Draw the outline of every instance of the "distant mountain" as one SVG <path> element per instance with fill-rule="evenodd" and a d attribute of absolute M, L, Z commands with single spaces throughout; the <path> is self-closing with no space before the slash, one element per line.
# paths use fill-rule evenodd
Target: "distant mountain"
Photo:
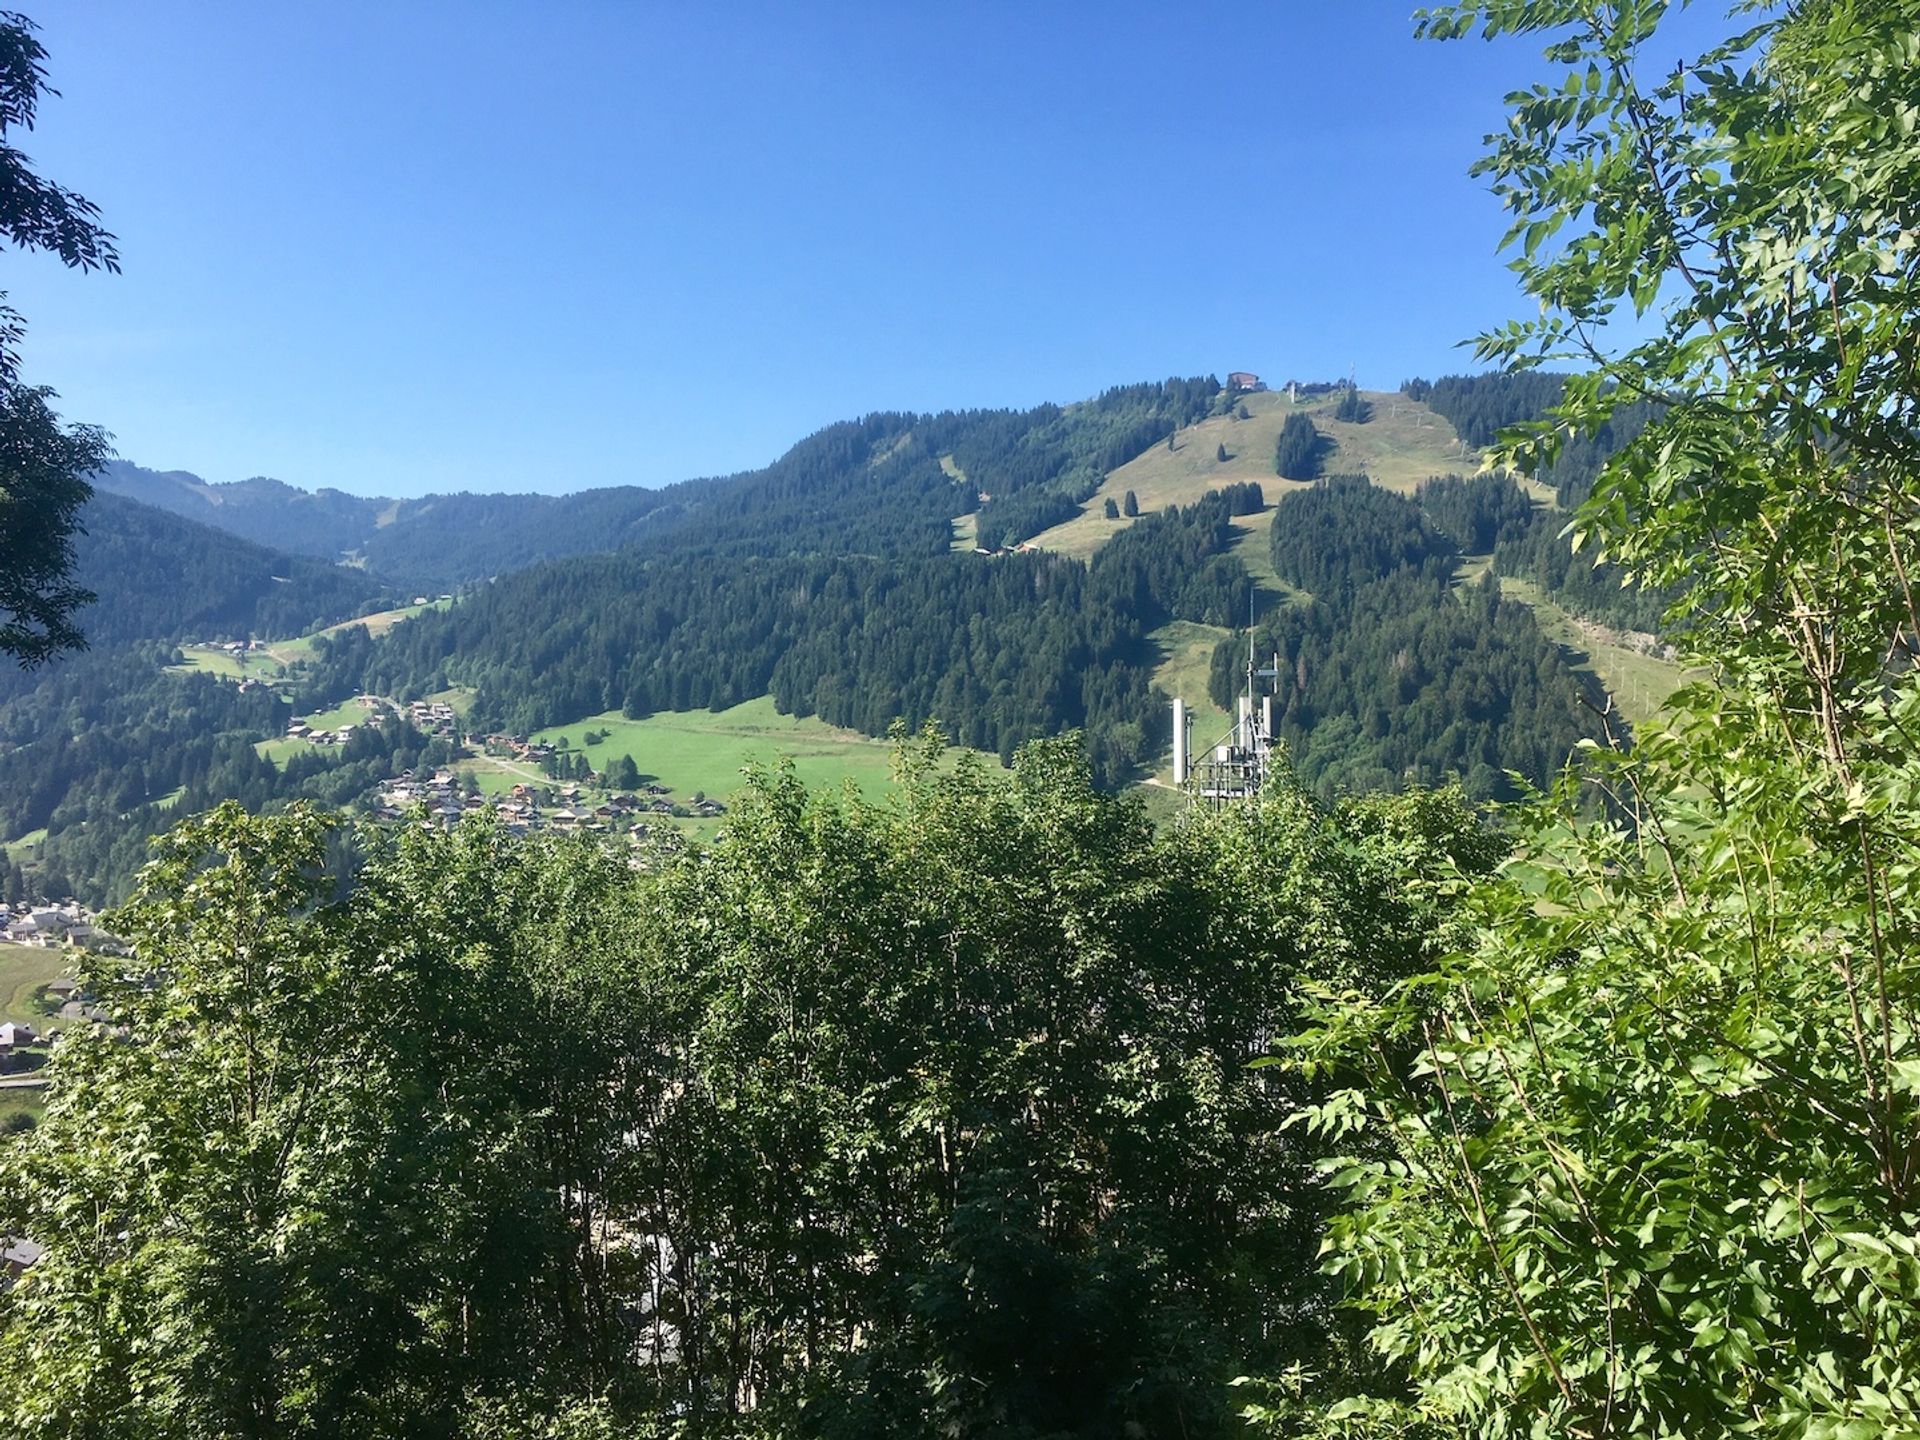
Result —
<path fill-rule="evenodd" d="M 77 540 L 76 580 L 99 597 L 76 617 L 92 648 L 98 650 L 133 641 L 293 636 L 379 608 L 387 593 L 365 572 L 305 556 L 289 555 L 99 488 L 81 514 L 86 534 Z"/>
<path fill-rule="evenodd" d="M 1248 653 L 1243 618 L 1263 612 L 1258 648 L 1283 654 L 1286 739 L 1320 785 L 1395 785 L 1461 775 L 1475 794 L 1501 794 L 1510 769 L 1543 784 L 1587 727 L 1575 654 L 1538 630 L 1530 604 L 1567 630 L 1618 578 L 1572 564 L 1559 517 L 1507 480 L 1423 482 L 1469 461 L 1459 434 L 1534 414 L 1550 387 L 1477 376 L 1411 383 L 1400 394 L 1244 393 L 1203 377 L 1115 387 L 1088 401 L 1020 410 L 877 413 L 823 428 L 762 469 L 651 490 L 619 486 L 562 496 L 452 494 L 402 501 L 113 465 L 87 508 L 78 579 L 101 596 L 80 618 L 95 649 L 36 672 L 0 675 L 0 841 L 33 834 L 41 884 L 95 898 L 122 893 L 169 804 L 195 809 L 232 796 L 256 807 L 300 796 L 344 805 L 408 768 L 457 762 L 455 745 L 393 723 L 359 727 L 350 745 L 275 756 L 257 743 L 363 689 L 407 699 L 464 691 L 471 725 L 523 734 L 599 715 L 729 707 L 770 693 L 779 709 L 873 734 L 936 717 L 964 744 L 1005 755 L 1029 738 L 1079 729 L 1097 776 L 1113 784 L 1154 770 L 1165 754 L 1169 694 L 1227 705 Z M 1452 552 L 1381 574 L 1365 563 L 1366 521 L 1383 503 L 1370 486 L 1326 486 L 1334 500 L 1355 500 L 1353 526 L 1326 540 L 1327 590 L 1280 568 L 1291 528 L 1312 518 L 1311 492 L 1271 474 L 1277 431 L 1301 410 L 1323 427 L 1332 466 L 1410 497 L 1383 508 L 1402 517 L 1425 505 L 1447 535 L 1475 534 L 1474 564 L 1517 577 L 1518 606 L 1493 581 L 1457 588 Z M 206 669 L 171 665 L 179 640 L 315 635 L 274 689 L 239 688 Z M 416 594 L 460 589 L 461 601 L 394 624 L 335 625 Z M 1454 512 L 1495 500 L 1479 527 Z"/>
<path fill-rule="evenodd" d="M 442 591 L 546 561 L 660 542 L 677 552 L 732 556 L 806 554 L 927 555 L 945 553 L 954 541 L 954 518 L 980 511 L 978 537 L 991 546 L 1014 543 L 1075 515 L 1108 471 L 1209 412 L 1225 394 L 1211 376 L 1117 387 L 1077 405 L 923 415 L 885 412 L 825 427 L 761 470 L 687 481 L 659 489 L 608 487 L 561 495 L 457 493 L 403 500 L 301 490 L 267 478 L 213 485 L 191 474 L 115 462 L 96 479 L 97 487 L 286 552 L 353 562 L 400 587 Z"/>
<path fill-rule="evenodd" d="M 308 492 L 267 477 L 214 485 L 186 471 L 155 471 L 118 459 L 93 478 L 96 490 L 111 492 L 198 523 L 212 526 L 277 551 L 335 560 L 362 545 L 394 501 L 350 495 L 334 488 Z"/>
<path fill-rule="evenodd" d="M 263 477 L 215 485 L 186 470 L 153 470 L 118 459 L 93 479 L 95 490 L 112 493 L 286 553 L 333 561 L 348 560 L 404 588 L 444 590 L 547 560 L 618 549 L 685 517 L 688 496 L 727 481 L 692 481 L 657 491 L 622 485 L 567 495 L 428 495 L 407 501 L 327 489 L 310 491 Z"/>

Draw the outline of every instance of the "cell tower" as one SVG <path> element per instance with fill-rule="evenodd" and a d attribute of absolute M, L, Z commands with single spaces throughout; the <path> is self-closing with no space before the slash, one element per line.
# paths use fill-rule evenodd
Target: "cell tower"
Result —
<path fill-rule="evenodd" d="M 1273 690 L 1280 674 L 1277 654 L 1268 667 L 1257 667 L 1250 633 L 1244 693 L 1238 697 L 1235 718 L 1224 738 L 1195 757 L 1189 749 L 1191 718 L 1183 699 L 1173 699 L 1174 777 L 1175 785 L 1187 791 L 1196 803 L 1217 807 L 1253 798 L 1262 789 L 1271 767 L 1275 736 Z"/>

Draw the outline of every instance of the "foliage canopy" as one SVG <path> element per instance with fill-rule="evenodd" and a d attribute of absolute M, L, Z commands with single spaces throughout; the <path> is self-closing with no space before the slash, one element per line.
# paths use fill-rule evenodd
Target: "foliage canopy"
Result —
<path fill-rule="evenodd" d="M 1646 427 L 1599 475 L 1575 528 L 1585 549 L 1673 595 L 1690 658 L 1712 672 L 1624 757 L 1595 756 L 1594 776 L 1616 799 L 1608 818 L 1581 823 L 1566 784 L 1520 815 L 1522 854 L 1471 900 L 1476 939 L 1389 999 L 1331 995 L 1295 1057 L 1339 1090 L 1305 1122 L 1350 1146 L 1330 1177 L 1349 1205 L 1328 1236 L 1332 1264 L 1373 1319 L 1372 1344 L 1414 1382 L 1406 1404 L 1383 1395 L 1315 1409 L 1316 1426 L 1396 1432 L 1410 1423 L 1479 1434 L 1865 1436 L 1920 1430 L 1915 1354 L 1920 1130 L 1914 882 L 1919 803 L 1912 572 L 1920 521 L 1913 405 L 1920 84 L 1913 5 L 1832 0 L 1749 13 L 1752 26 L 1670 74 L 1646 72 L 1665 5 L 1518 0 L 1424 12 L 1425 34 L 1545 35 L 1559 78 L 1521 92 L 1481 167 L 1511 211 L 1515 268 L 1543 313 L 1483 337 L 1481 356 L 1521 366 L 1576 360 L 1553 415 L 1509 433 L 1494 458 L 1537 468 L 1640 404 Z"/>

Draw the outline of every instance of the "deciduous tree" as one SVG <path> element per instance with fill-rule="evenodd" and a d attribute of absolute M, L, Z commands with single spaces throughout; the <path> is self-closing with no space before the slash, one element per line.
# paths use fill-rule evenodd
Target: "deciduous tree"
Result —
<path fill-rule="evenodd" d="M 1657 402 L 1644 431 L 1601 474 L 1576 526 L 1584 548 L 1681 597 L 1675 618 L 1691 661 L 1712 674 L 1594 775 L 1618 802 L 1606 821 L 1580 821 L 1568 783 L 1519 816 L 1525 856 L 1474 898 L 1479 930 L 1454 959 L 1380 1003 L 1334 998 L 1303 1052 L 1318 1074 L 1351 1078 L 1307 1123 L 1353 1143 L 1334 1179 L 1351 1203 L 1329 1238 L 1333 1264 L 1374 1319 L 1373 1343 L 1412 1379 L 1411 1405 L 1317 1407 L 1347 1423 L 1419 1419 L 1478 1434 L 1866 1436 L 1920 1429 L 1920 1031 L 1920 905 L 1912 856 L 1920 822 L 1920 690 L 1913 666 L 1920 612 L 1910 580 L 1920 551 L 1920 452 L 1912 372 L 1920 310 L 1913 218 L 1920 210 L 1920 78 L 1911 5 L 1832 0 L 1752 12 L 1752 26 L 1679 68 L 1653 59 L 1665 7 L 1589 0 L 1505 1 L 1426 12 L 1428 35 L 1548 35 L 1556 78 L 1523 91 L 1481 167 L 1512 213 L 1516 269 L 1542 314 L 1484 337 L 1481 355 L 1517 365 L 1579 361 L 1553 416 L 1500 443 L 1494 459 L 1543 465 L 1568 433 L 1592 435 L 1631 403 Z"/>
<path fill-rule="evenodd" d="M 49 407 L 52 390 L 23 384 L 18 377 L 19 348 L 25 325 L 0 292 L 0 651 L 30 667 L 85 643 L 71 616 L 93 597 L 71 581 L 78 514 L 91 492 L 86 479 L 109 455 L 104 433 L 91 427 L 64 427 Z M 72 268 L 119 270 L 113 236 L 101 228 L 98 209 L 83 197 L 38 175 L 15 143 L 18 132 L 33 129 L 41 98 L 53 92 L 46 82 L 45 52 L 26 16 L 0 11 L 0 234 L 19 248 L 49 251 Z"/>

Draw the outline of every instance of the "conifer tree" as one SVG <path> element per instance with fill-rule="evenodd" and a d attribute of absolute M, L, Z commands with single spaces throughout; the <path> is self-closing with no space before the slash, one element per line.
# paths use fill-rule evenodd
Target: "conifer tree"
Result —
<path fill-rule="evenodd" d="M 1321 438 L 1311 419 L 1302 413 L 1295 412 L 1288 415 L 1276 442 L 1276 473 L 1284 479 L 1310 480 L 1319 474 L 1321 462 Z"/>

